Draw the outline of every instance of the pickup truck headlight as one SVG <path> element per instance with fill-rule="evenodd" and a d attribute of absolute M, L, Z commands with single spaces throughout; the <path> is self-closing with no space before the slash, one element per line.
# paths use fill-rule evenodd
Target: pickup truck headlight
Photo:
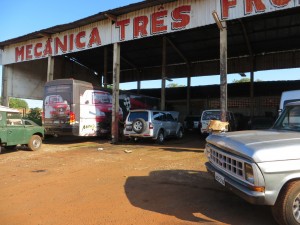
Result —
<path fill-rule="evenodd" d="M 254 184 L 254 174 L 252 165 L 248 163 L 245 163 L 244 165 L 245 175 L 245 179 L 252 184 Z"/>
<path fill-rule="evenodd" d="M 210 159 L 210 155 L 211 153 L 210 148 L 207 144 L 205 148 L 205 153 L 208 159 Z"/>

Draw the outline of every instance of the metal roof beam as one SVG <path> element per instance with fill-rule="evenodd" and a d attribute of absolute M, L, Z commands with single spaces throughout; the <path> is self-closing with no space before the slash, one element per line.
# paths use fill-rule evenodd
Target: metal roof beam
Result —
<path fill-rule="evenodd" d="M 253 58 L 253 50 L 250 42 L 249 39 L 245 26 L 242 20 L 240 18 L 239 21 L 241 25 L 243 33 L 243 36 L 245 40 L 250 56 L 251 57 Z"/>
<path fill-rule="evenodd" d="M 188 59 L 187 58 L 179 49 L 169 38 L 165 36 L 165 37 L 168 42 L 173 48 L 177 53 L 185 62 L 188 66 L 190 64 Z"/>

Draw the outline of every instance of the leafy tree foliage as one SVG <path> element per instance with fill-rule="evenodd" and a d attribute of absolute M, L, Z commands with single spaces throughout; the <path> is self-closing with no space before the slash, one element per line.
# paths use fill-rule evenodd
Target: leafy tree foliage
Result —
<path fill-rule="evenodd" d="M 30 119 L 31 120 L 40 125 L 42 124 L 42 109 L 37 107 L 35 108 L 31 108 L 29 113 L 27 114 L 26 118 Z"/>
<path fill-rule="evenodd" d="M 24 108 L 28 109 L 28 105 L 26 101 L 21 99 L 14 98 L 10 98 L 9 103 L 9 107 L 12 108 L 18 108 L 16 109 Z"/>
<path fill-rule="evenodd" d="M 185 85 L 181 85 L 176 83 L 171 83 L 166 86 L 169 88 L 181 87 L 185 87 Z"/>
<path fill-rule="evenodd" d="M 251 82 L 250 78 L 245 77 L 247 78 L 242 78 L 238 80 L 235 80 L 234 78 L 233 83 L 240 83 Z M 257 79 L 256 78 L 255 82 L 259 82 L 263 80 Z"/>

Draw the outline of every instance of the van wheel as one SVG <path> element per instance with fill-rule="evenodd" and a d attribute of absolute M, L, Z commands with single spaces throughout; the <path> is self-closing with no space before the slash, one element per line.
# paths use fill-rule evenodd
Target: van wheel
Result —
<path fill-rule="evenodd" d="M 159 144 L 163 144 L 165 139 L 164 134 L 165 133 L 161 130 L 160 130 L 157 137 L 156 142 Z"/>
<path fill-rule="evenodd" d="M 143 132 L 145 130 L 146 126 L 146 121 L 143 119 L 141 118 L 137 118 L 139 119 L 134 120 L 132 124 L 132 127 L 133 131 L 134 131 L 139 134 Z"/>
<path fill-rule="evenodd" d="M 28 145 L 28 146 L 30 150 L 35 151 L 41 148 L 42 142 L 42 141 L 41 137 L 37 135 L 33 135 L 30 139 Z"/>
<path fill-rule="evenodd" d="M 300 225 L 300 181 L 295 181 L 286 185 L 278 197 L 278 198 L 275 204 L 272 208 L 272 213 L 275 219 L 279 224 L 284 225 Z"/>

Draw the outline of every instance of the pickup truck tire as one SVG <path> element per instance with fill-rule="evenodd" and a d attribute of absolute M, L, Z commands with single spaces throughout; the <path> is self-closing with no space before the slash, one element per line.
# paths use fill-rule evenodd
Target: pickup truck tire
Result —
<path fill-rule="evenodd" d="M 144 119 L 140 118 L 139 118 L 135 120 L 134 120 L 132 124 L 132 127 L 133 131 L 139 134 L 143 132 L 144 131 L 146 127 L 146 123 Z"/>
<path fill-rule="evenodd" d="M 158 133 L 156 141 L 158 144 L 163 144 L 165 139 L 163 130 L 160 130 Z"/>
<path fill-rule="evenodd" d="M 284 225 L 300 225 L 300 181 L 295 181 L 288 183 L 284 188 L 280 194 L 275 204 L 272 208 L 272 212 L 275 219 L 279 224 Z"/>
<path fill-rule="evenodd" d="M 33 135 L 30 139 L 28 145 L 28 146 L 30 150 L 35 151 L 41 148 L 42 142 L 42 141 L 41 137 L 37 135 Z"/>

